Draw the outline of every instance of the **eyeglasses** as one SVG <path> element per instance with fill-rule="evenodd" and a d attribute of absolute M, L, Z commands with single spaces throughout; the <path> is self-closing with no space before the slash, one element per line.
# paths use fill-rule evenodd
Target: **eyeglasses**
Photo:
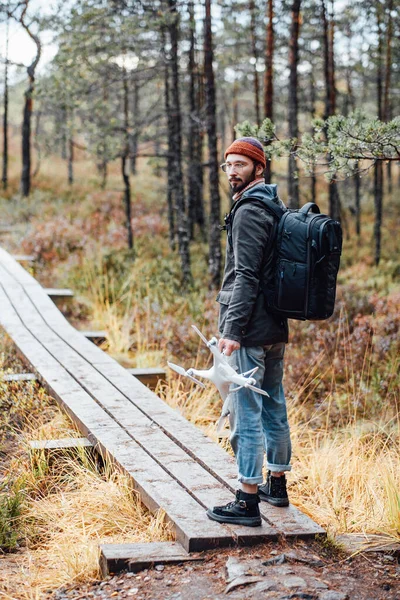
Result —
<path fill-rule="evenodd" d="M 228 163 L 224 163 L 220 165 L 220 167 L 225 173 L 234 169 L 238 172 L 241 172 L 246 166 L 250 166 L 248 164 L 237 162 L 239 163 L 232 163 L 234 164 Z"/>

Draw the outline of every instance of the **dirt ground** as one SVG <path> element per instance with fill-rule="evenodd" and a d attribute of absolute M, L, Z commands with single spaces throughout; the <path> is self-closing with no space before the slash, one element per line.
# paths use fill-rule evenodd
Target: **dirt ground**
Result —
<path fill-rule="evenodd" d="M 369 552 L 351 557 L 347 554 L 316 542 L 308 543 L 300 541 L 292 544 L 282 543 L 263 544 L 252 548 L 239 548 L 211 551 L 200 555 L 201 561 L 177 565 L 161 565 L 136 573 L 124 572 L 90 584 L 60 589 L 48 597 L 54 600 L 97 598 L 106 600 L 114 598 L 134 598 L 138 600 L 187 600 L 261 598 L 285 600 L 400 600 L 400 552 L 375 553 Z"/>

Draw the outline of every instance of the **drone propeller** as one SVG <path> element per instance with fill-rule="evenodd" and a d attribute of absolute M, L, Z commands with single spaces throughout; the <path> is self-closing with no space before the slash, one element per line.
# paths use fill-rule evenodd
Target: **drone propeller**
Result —
<path fill-rule="evenodd" d="M 258 366 L 246 372 L 242 373 L 241 372 L 241 376 L 245 376 L 249 375 L 251 377 L 259 368 Z"/>
<path fill-rule="evenodd" d="M 195 325 L 192 325 L 192 327 L 204 342 L 207 346 L 208 345 L 208 341 L 205 337 Z"/>
<path fill-rule="evenodd" d="M 269 395 L 266 391 L 256 387 L 250 384 L 245 384 L 240 386 L 239 386 L 230 390 L 230 393 L 235 392 L 243 388 L 243 387 L 246 388 L 250 389 L 256 392 L 269 397 Z"/>
<path fill-rule="evenodd" d="M 245 384 L 244 387 L 252 390 L 262 395 L 264 395 L 270 397 L 270 396 L 266 391 L 256 387 L 253 385 L 249 384 Z"/>
<path fill-rule="evenodd" d="M 173 370 L 177 372 L 180 375 L 188 377 L 191 380 L 205 389 L 205 385 L 190 374 L 182 367 L 170 362 L 167 362 L 168 366 Z"/>

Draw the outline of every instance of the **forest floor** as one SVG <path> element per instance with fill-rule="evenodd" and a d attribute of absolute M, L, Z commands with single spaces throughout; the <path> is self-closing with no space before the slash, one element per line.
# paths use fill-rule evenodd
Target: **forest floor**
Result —
<path fill-rule="evenodd" d="M 159 565 L 136 574 L 132 573 L 122 573 L 93 583 L 61 589 L 51 596 L 55 600 L 97 598 L 107 600 L 113 598 L 135 598 L 142 600 L 187 600 L 261 598 L 281 600 L 398 600 L 400 596 L 400 566 L 396 556 L 400 557 L 400 545 L 397 556 L 390 552 L 381 554 L 371 553 L 348 558 L 344 552 L 334 551 L 334 555 L 319 542 L 299 542 L 291 544 L 282 542 L 259 545 L 253 548 L 240 548 L 211 551 L 203 554 L 201 561 L 187 565 Z"/>
<path fill-rule="evenodd" d="M 388 202 L 385 218 L 381 267 L 373 266 L 371 240 L 373 223 L 369 204 L 363 207 L 363 237 L 357 241 L 348 223 L 335 314 L 325 323 L 293 323 L 286 359 L 285 382 L 294 447 L 293 470 L 289 477 L 289 494 L 294 503 L 328 531 L 328 541 L 270 543 L 250 548 L 232 548 L 205 553 L 197 563 L 177 566 L 164 565 L 136 574 L 122 574 L 99 581 L 98 543 L 172 540 L 172 535 L 160 515 L 150 516 L 124 480 L 111 471 L 99 472 L 94 464 L 65 457 L 54 471 L 46 462 L 34 463 L 27 451 L 27 441 L 77 435 L 71 424 L 37 383 L 4 384 L 2 372 L 21 372 L 23 367 L 12 344 L 0 333 L 0 549 L 0 600 L 119 598 L 194 600 L 221 598 L 264 598 L 316 600 L 394 600 L 400 598 L 399 550 L 354 555 L 342 551 L 334 541 L 338 534 L 383 533 L 394 543 L 400 542 L 400 411 L 400 273 L 398 223 L 398 205 Z M 156 184 L 146 188 L 151 176 L 139 181 L 134 196 L 135 254 L 125 250 L 124 218 L 120 191 L 77 187 L 69 190 L 44 177 L 27 204 L 16 193 L 0 200 L 0 208 L 7 224 L 22 226 L 2 244 L 9 252 L 33 254 L 36 260 L 28 269 L 44 287 L 71 287 L 76 293 L 73 303 L 63 308 L 69 321 L 81 329 L 105 329 L 109 333 L 107 351 L 124 366 L 149 367 L 165 365 L 167 359 L 186 364 L 206 364 L 208 353 L 191 334 L 190 324 L 196 323 L 208 337 L 215 334 L 216 313 L 215 292 L 208 290 L 206 245 L 199 239 L 192 244 L 194 288 L 182 294 L 179 259 L 169 250 L 166 213 Z M 170 375 L 167 383 L 157 389 L 157 394 L 212 437 L 220 406 L 211 387 L 202 392 Z"/>

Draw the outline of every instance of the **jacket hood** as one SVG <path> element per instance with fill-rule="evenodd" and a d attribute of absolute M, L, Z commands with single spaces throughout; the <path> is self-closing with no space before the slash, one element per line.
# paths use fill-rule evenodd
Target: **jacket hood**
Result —
<path fill-rule="evenodd" d="M 277 205 L 286 210 L 286 207 L 282 201 L 279 197 L 277 191 L 277 184 L 269 184 L 261 183 L 253 187 L 248 190 L 241 195 L 241 200 L 248 198 L 253 198 L 260 201 L 264 201 L 266 199 L 274 201 Z"/>

